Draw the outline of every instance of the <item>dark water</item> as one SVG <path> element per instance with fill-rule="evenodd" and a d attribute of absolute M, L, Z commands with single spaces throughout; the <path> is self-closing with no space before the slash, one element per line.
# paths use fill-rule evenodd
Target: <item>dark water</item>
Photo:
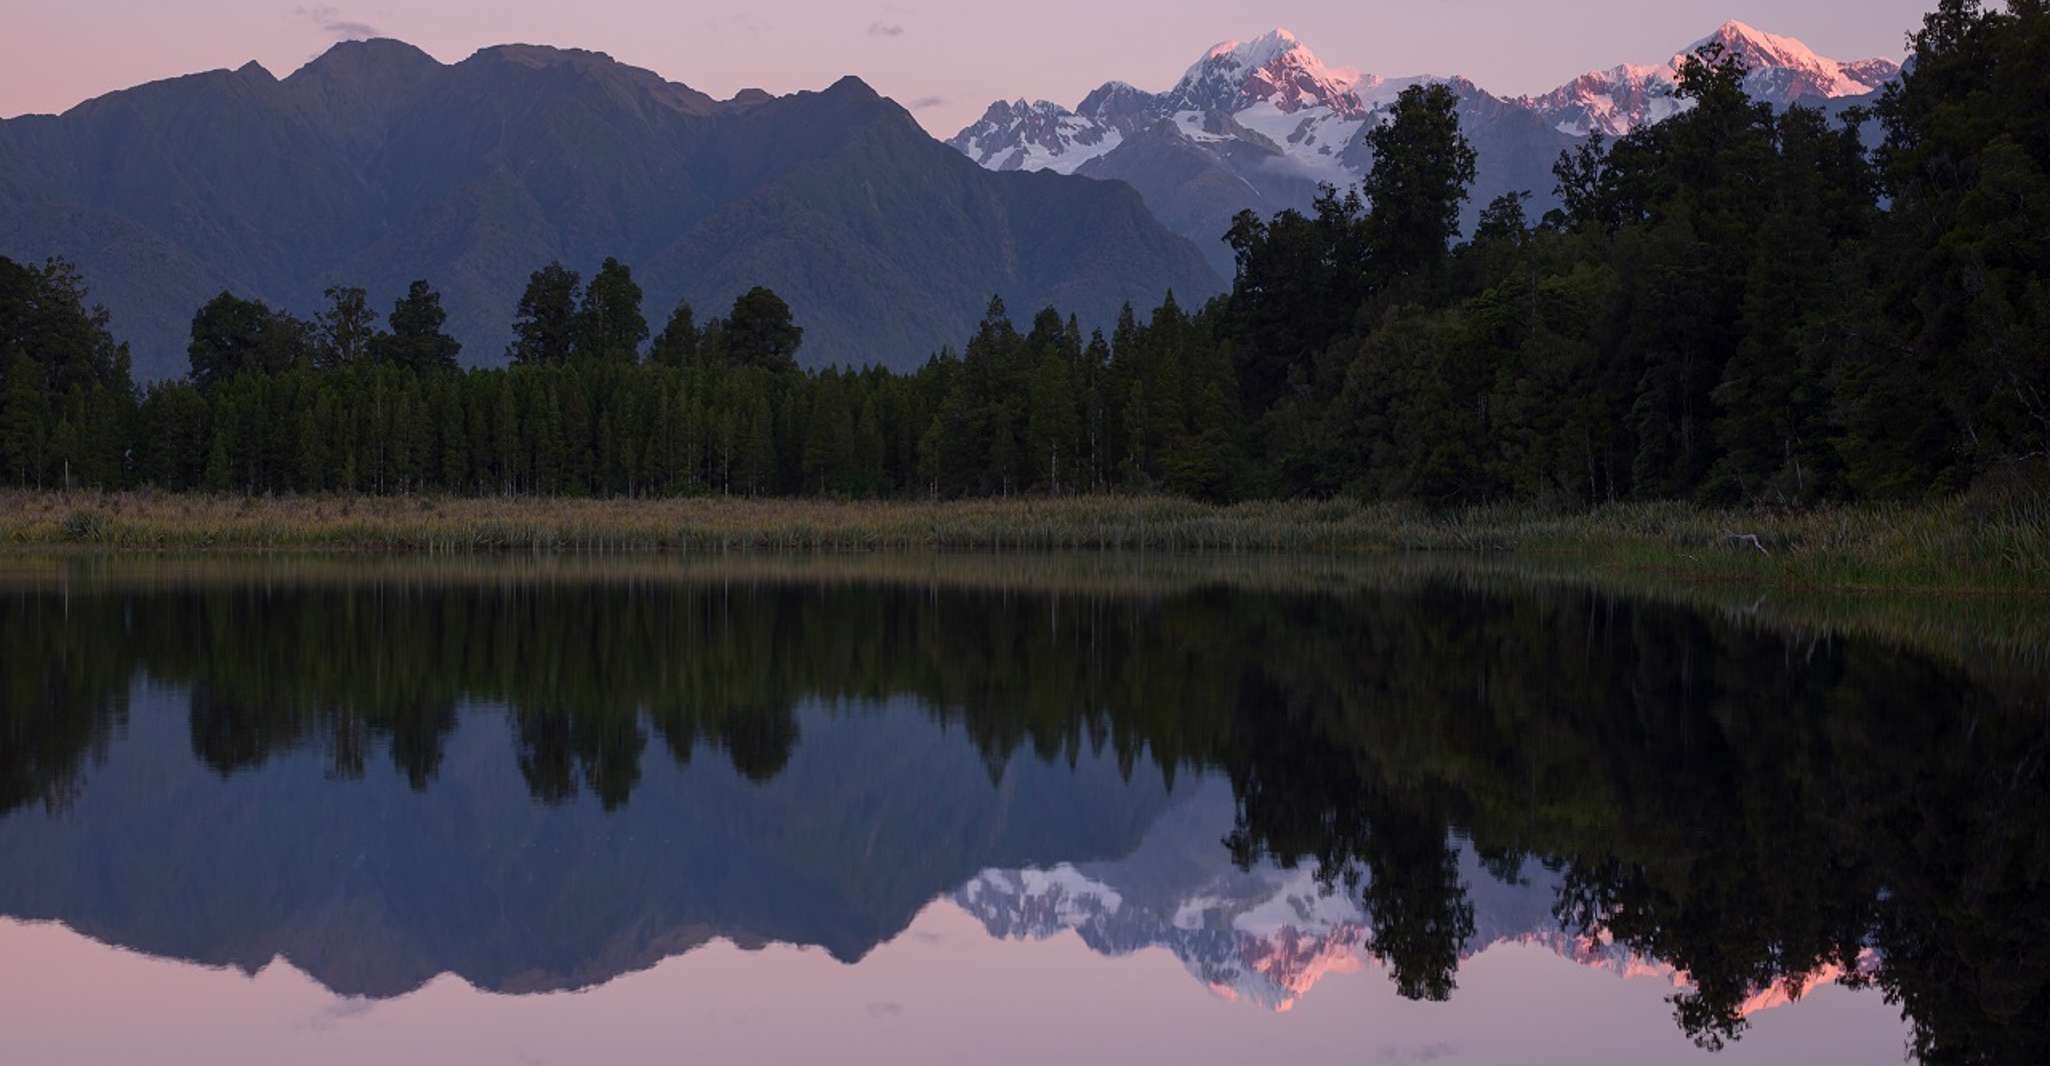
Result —
<path fill-rule="evenodd" d="M 2042 1062 L 2050 1043 L 2050 689 L 2030 656 L 1988 655 L 1964 604 L 1869 612 L 1868 624 L 1819 623 L 1805 612 L 1439 569 L 944 558 L 828 564 L 43 563 L 0 575 L 0 1016 L 8 1063 L 864 1061 L 868 1062 Z"/>

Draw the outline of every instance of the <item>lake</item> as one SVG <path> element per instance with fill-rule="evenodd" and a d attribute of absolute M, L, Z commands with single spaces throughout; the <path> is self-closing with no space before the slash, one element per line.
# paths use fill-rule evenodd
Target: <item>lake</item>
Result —
<path fill-rule="evenodd" d="M 1471 563 L 1274 558 L 961 556 L 577 560 L 129 559 L 57 556 L 0 563 L 0 1019 L 10 1063 L 1158 1062 L 1801 1063 L 2041 1061 L 2050 1033 L 2050 694 L 2035 603 L 1862 600 L 1608 581 Z"/>

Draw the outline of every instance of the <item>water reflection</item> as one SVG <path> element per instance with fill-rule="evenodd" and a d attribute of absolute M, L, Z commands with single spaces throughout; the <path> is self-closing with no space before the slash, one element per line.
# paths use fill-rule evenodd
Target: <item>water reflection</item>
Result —
<path fill-rule="evenodd" d="M 2040 674 L 1866 636 L 1829 635 L 1566 585 L 1405 571 L 1258 579 L 980 581 L 770 576 L 715 566 L 569 574 L 500 565 L 445 572 L 395 568 L 363 581 L 322 569 L 17 581 L 0 598 L 5 745 L 0 750 L 0 914 L 45 919 L 148 953 L 257 970 L 279 953 L 336 992 L 394 997 L 447 972 L 507 993 L 600 984 L 709 942 L 814 944 L 847 962 L 867 957 L 943 896 L 997 937 L 1033 942 L 1070 929 L 1101 953 L 1163 947 L 1218 993 L 1273 1008 L 1295 1005 L 1323 973 L 1367 966 L 1409 999 L 1454 1001 L 1476 952 L 1506 942 L 1673 982 L 1672 1014 L 1686 1037 L 1713 1048 L 1740 1036 L 1756 1012 L 1829 981 L 1877 988 L 1909 1017 L 1911 1050 L 1923 1062 L 2033 1061 L 2049 1043 L 2050 723 Z"/>

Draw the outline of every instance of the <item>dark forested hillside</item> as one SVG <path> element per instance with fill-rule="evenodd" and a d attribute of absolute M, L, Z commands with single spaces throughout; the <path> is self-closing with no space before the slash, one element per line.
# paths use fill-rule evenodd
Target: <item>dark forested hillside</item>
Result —
<path fill-rule="evenodd" d="M 1107 325 L 1122 302 L 1156 303 L 1168 289 L 1199 300 L 1222 286 L 1194 248 L 1157 224 L 1129 188 L 1047 175 L 990 175 L 923 133 L 907 113 L 854 79 L 781 99 L 751 92 L 726 103 L 597 54 L 526 46 L 494 47 L 449 67 L 398 41 L 342 44 L 281 82 L 256 64 L 147 85 L 93 100 L 63 115 L 0 121 L 0 253 L 29 263 L 59 255 L 80 267 L 147 380 L 179 375 L 192 309 L 224 289 L 309 315 L 330 285 L 362 285 L 380 304 L 400 296 L 413 278 L 435 278 L 470 363 L 497 362 L 513 302 L 533 265 L 558 259 L 587 272 L 610 254 L 636 262 L 652 299 L 667 307 L 682 298 L 717 307 L 757 284 L 773 287 L 802 307 L 812 361 L 915 361 L 966 332 L 993 291 L 1025 307 L 1055 302 Z"/>
<path fill-rule="evenodd" d="M 840 180 L 928 142 L 909 129 L 804 139 L 814 120 L 843 132 L 883 103 L 848 83 L 814 99 L 755 102 L 707 136 L 731 181 L 760 191 L 706 216 L 693 239 L 633 265 L 609 257 L 596 272 L 525 262 L 493 332 L 513 338 L 510 368 L 456 372 L 463 327 L 435 284 L 412 279 L 393 305 L 348 285 L 319 293 L 311 320 L 228 292 L 184 310 L 192 378 L 135 393 L 122 349 L 69 264 L 0 265 L 0 452 L 10 482 L 284 491 L 819 494 L 844 497 L 1164 490 L 1214 500 L 1342 495 L 1456 506 L 1515 499 L 1561 510 L 1645 498 L 1784 505 L 1951 495 L 1986 477 L 2044 480 L 2050 463 L 2050 2 L 1944 0 L 1916 36 L 1912 69 L 1876 106 L 1884 143 L 1868 152 L 1869 115 L 1774 108 L 1747 95 L 1744 61 L 1712 41 L 1682 67 L 1680 115 L 1558 156 L 1552 179 L 1560 207 L 1537 219 L 1517 192 L 1487 201 L 1470 240 L 1454 244 L 1479 169 L 1457 94 L 1441 85 L 1408 88 L 1367 138 L 1375 162 L 1357 189 L 1323 193 L 1310 213 L 1240 214 L 1228 234 L 1237 272 L 1229 296 L 1112 314 L 1106 330 L 1049 306 L 1014 321 L 1004 285 L 987 285 L 944 233 L 1038 233 L 999 250 L 1020 276 L 1056 278 L 1061 263 L 1147 257 L 1131 189 L 1040 174 L 983 175 L 965 161 L 872 186 Z M 916 371 L 799 369 L 838 307 L 822 289 L 850 290 L 880 304 L 878 331 L 944 328 L 953 301 L 981 308 L 959 352 L 894 344 L 887 357 Z M 932 260 L 963 276 L 920 302 L 890 274 L 844 265 L 870 238 L 850 219 L 908 217 Z M 784 248 L 799 267 L 793 289 L 756 288 L 720 303 L 675 303 L 658 279 L 722 254 L 767 265 Z M 1094 316 L 1110 293 L 1073 273 L 1047 291 Z M 682 122 L 707 103 L 677 91 L 649 121 Z M 767 240 L 770 204 L 809 237 Z M 1077 186 L 1102 210 L 1077 209 Z"/>

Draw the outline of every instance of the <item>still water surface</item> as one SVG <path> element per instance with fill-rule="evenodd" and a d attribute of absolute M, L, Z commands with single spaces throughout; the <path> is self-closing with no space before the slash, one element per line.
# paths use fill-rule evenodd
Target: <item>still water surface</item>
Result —
<path fill-rule="evenodd" d="M 1252 564 L 980 559 L 590 563 L 100 562 L 64 558 L 0 573 L 0 1023 L 11 1062 L 1166 1062 L 2038 1062 L 2050 1036 L 2050 688 L 2032 656 L 1983 654 L 1958 604 L 1883 611 L 1844 625 L 1794 607 L 1466 571 L 1267 560 Z"/>

